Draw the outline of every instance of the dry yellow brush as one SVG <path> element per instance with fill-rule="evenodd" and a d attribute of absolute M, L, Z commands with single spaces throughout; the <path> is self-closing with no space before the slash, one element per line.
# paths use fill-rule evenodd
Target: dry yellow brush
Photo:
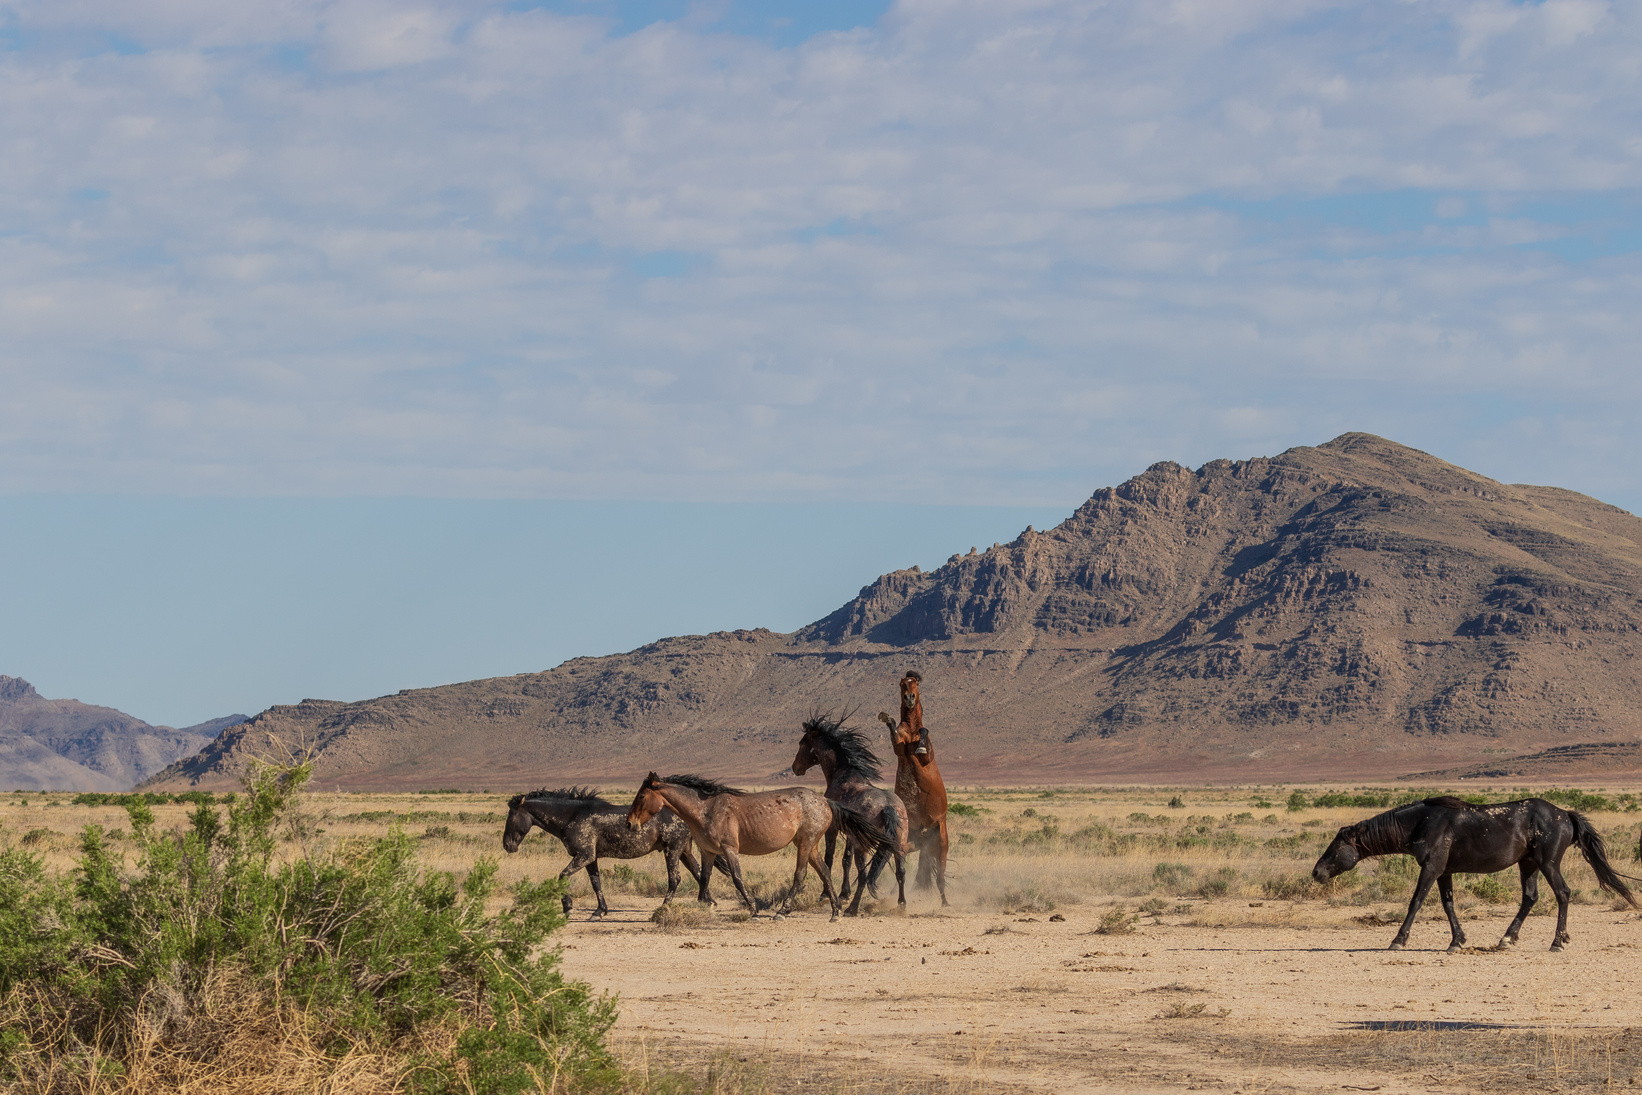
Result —
<path fill-rule="evenodd" d="M 417 865 L 413 842 L 399 830 L 371 839 L 321 844 L 302 815 L 297 794 L 309 772 L 300 766 L 259 769 L 230 803 L 199 803 L 184 830 L 160 833 L 146 804 L 128 805 L 135 857 L 130 866 L 97 826 L 86 827 L 73 869 L 54 873 L 24 846 L 0 847 L 0 1083 L 7 1091 L 49 1093 L 318 1092 L 460 1092 L 475 1095 L 566 1091 L 620 1081 L 603 1039 L 614 1019 L 614 1003 L 561 976 L 543 942 L 561 923 L 558 885 L 518 882 L 506 907 L 489 913 L 496 863 L 481 860 L 463 879 Z"/>

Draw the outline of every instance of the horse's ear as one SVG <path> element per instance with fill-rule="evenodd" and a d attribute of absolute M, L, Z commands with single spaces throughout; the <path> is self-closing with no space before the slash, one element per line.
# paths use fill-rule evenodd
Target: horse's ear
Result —
<path fill-rule="evenodd" d="M 661 781 L 656 771 L 651 771 L 645 778 L 641 786 L 641 790 L 651 788 Z"/>

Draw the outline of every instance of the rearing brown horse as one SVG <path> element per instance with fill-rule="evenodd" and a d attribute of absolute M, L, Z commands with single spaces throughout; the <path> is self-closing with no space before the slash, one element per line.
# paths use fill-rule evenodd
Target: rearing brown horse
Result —
<path fill-rule="evenodd" d="M 899 723 L 884 711 L 877 716 L 889 727 L 897 763 L 895 790 L 906 806 L 912 841 L 920 850 L 917 884 L 925 889 L 930 885 L 931 875 L 939 891 L 942 905 L 948 905 L 945 888 L 945 877 L 949 843 L 947 816 L 947 796 L 928 731 L 924 726 L 920 692 L 921 674 L 909 670 L 900 681 L 902 715 Z"/>

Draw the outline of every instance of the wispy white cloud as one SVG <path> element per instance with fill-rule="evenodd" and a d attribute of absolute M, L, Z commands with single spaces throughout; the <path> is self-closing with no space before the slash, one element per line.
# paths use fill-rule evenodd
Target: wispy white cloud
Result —
<path fill-rule="evenodd" d="M 298 2 L 251 5 L 0 2 L 0 490 L 750 498 L 894 497 L 912 487 L 930 501 L 1066 501 L 1151 459 L 1248 454 L 1369 427 L 1509 477 L 1559 481 L 1626 500 L 1638 391 L 1632 372 L 1642 181 L 1637 9 L 1582 0 L 1368 5 L 1281 0 L 1232 4 L 901 1 L 873 26 L 815 34 L 793 48 L 730 32 L 718 11 L 629 30 L 589 7 L 589 15 L 484 3 Z"/>

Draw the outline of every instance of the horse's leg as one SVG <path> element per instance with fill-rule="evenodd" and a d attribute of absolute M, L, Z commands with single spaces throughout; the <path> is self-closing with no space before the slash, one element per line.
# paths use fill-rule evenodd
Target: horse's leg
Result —
<path fill-rule="evenodd" d="M 575 853 L 570 861 L 558 876 L 561 882 L 566 881 L 595 861 L 595 856 L 590 853 Z M 562 896 L 562 906 L 564 915 L 568 917 L 572 907 L 572 900 L 569 894 L 567 885 L 566 891 Z"/>
<path fill-rule="evenodd" d="M 816 849 L 814 840 L 805 840 L 801 835 L 795 842 L 797 856 L 793 881 L 779 911 L 778 916 L 785 916 L 790 913 L 794 901 L 802 889 L 805 877 L 810 865 L 810 860 L 815 857 Z M 830 878 L 825 878 L 824 890 L 831 891 Z M 819 865 L 816 870 L 820 873 Z"/>
<path fill-rule="evenodd" d="M 835 921 L 839 918 L 842 902 L 840 895 L 833 889 L 830 878 L 830 871 L 824 870 L 821 859 L 814 844 L 812 843 L 809 856 L 809 862 L 821 879 L 824 895 L 829 901 L 832 911 L 831 920 Z M 862 883 L 865 877 L 858 862 L 857 869 L 858 874 L 856 897 L 857 904 L 865 887 Z M 803 878 L 804 867 L 801 859 L 798 877 Z"/>
<path fill-rule="evenodd" d="M 1560 871 L 1559 864 L 1548 861 L 1542 865 L 1542 870 L 1558 901 L 1558 914 L 1556 935 L 1550 950 L 1560 952 L 1564 946 L 1571 943 L 1571 937 L 1567 930 L 1567 920 L 1571 891 Z"/>
<path fill-rule="evenodd" d="M 1400 950 L 1408 943 L 1412 926 L 1418 912 L 1422 906 L 1438 876 L 1437 856 L 1433 856 L 1421 865 L 1422 869 L 1404 922 L 1390 945 L 1390 950 Z"/>
<path fill-rule="evenodd" d="M 829 878 L 835 856 L 837 839 L 838 835 L 836 830 L 830 828 L 825 835 L 825 863 Z M 849 890 L 849 841 L 846 836 L 843 855 L 841 893 L 847 897 Z"/>
<path fill-rule="evenodd" d="M 857 879 L 857 887 L 848 911 L 849 916 L 858 916 L 861 902 L 867 891 L 866 881 L 867 877 L 867 858 L 863 847 L 852 839 L 846 851 L 845 862 L 846 869 L 852 852 L 855 860 Z M 847 880 L 844 887 L 838 894 L 840 904 L 849 897 Z"/>
<path fill-rule="evenodd" d="M 726 847 L 718 858 L 728 864 L 730 876 L 735 886 L 737 891 L 753 918 L 757 917 L 758 913 L 756 905 L 746 890 L 738 853 Z M 704 873 L 710 873 L 711 865 L 704 868 Z"/>
<path fill-rule="evenodd" d="M 1515 945 L 1519 940 L 1519 931 L 1526 917 L 1537 901 L 1538 876 L 1539 866 L 1531 860 L 1525 859 L 1519 862 L 1522 896 L 1518 912 L 1499 943 L 1501 947 Z"/>
<path fill-rule="evenodd" d="M 602 918 L 608 914 L 609 910 L 602 889 L 597 859 L 587 865 L 586 870 L 596 897 L 596 908 L 590 919 Z"/>
<path fill-rule="evenodd" d="M 946 894 L 945 878 L 949 844 L 949 835 L 947 821 L 944 816 L 939 823 L 937 838 L 938 857 L 936 861 L 936 882 L 941 901 L 941 906 L 945 907 L 949 905 Z"/>
<path fill-rule="evenodd" d="M 669 886 L 667 894 L 664 900 L 664 904 L 670 904 L 674 899 L 676 892 L 681 880 L 681 875 L 679 867 L 681 858 L 688 857 L 688 851 L 681 852 L 673 847 L 666 847 L 663 852 L 666 861 Z M 692 859 L 688 867 L 693 878 L 696 874 L 696 867 Z"/>
<path fill-rule="evenodd" d="M 1450 953 L 1458 951 L 1467 941 L 1458 919 L 1454 901 L 1452 873 L 1439 876 L 1438 883 L 1440 898 L 1451 927 L 1451 938 Z"/>
<path fill-rule="evenodd" d="M 898 906 L 903 912 L 907 904 L 905 896 L 906 866 L 906 853 L 897 850 L 894 854 L 894 864 L 898 889 Z"/>

